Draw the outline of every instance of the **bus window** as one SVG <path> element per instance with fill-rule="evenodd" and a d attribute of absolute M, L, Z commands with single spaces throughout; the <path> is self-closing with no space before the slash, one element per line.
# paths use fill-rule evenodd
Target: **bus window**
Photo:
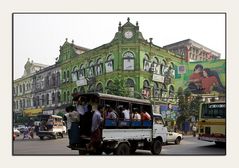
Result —
<path fill-rule="evenodd" d="M 219 103 L 215 104 L 204 104 L 202 105 L 202 109 L 201 118 L 225 118 L 226 113 L 226 109 L 225 104 L 222 104 Z"/>

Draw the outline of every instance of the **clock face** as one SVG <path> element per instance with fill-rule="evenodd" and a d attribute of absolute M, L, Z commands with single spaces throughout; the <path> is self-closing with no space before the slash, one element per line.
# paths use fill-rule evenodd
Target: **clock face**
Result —
<path fill-rule="evenodd" d="M 125 38 L 129 39 L 133 36 L 133 32 L 131 31 L 126 31 L 124 34 Z"/>

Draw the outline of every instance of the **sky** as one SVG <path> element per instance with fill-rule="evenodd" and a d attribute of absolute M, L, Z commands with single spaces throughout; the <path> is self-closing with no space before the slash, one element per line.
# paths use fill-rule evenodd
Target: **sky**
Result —
<path fill-rule="evenodd" d="M 69 13 L 67 14 L 14 14 L 13 27 L 13 59 L 14 79 L 20 78 L 24 72 L 24 66 L 28 59 L 33 62 L 48 65 L 53 65 L 56 59 L 59 55 L 60 46 L 63 45 L 67 37 L 69 43 L 73 40 L 76 45 L 91 49 L 95 48 L 111 41 L 118 30 L 119 21 L 123 26 L 127 21 L 128 16 L 131 23 L 135 25 L 137 20 L 139 25 L 139 30 L 145 39 L 153 38 L 153 43 L 161 47 L 173 43 L 187 39 L 191 39 L 217 52 L 221 53 L 221 59 L 225 58 L 225 14 L 209 14 L 203 13 L 199 14 L 167 13 L 140 13 L 136 14 L 128 13 L 79 13 L 77 14 Z"/>

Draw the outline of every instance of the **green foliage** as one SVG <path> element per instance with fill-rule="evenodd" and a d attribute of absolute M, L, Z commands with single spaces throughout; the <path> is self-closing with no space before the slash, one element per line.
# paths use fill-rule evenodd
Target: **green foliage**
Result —
<path fill-rule="evenodd" d="M 28 123 L 29 119 L 28 117 L 24 116 L 20 116 L 16 118 L 15 123 L 22 123 L 23 124 Z"/>
<path fill-rule="evenodd" d="M 128 97 L 130 96 L 130 92 L 127 86 L 126 85 L 125 81 L 123 79 L 119 79 L 117 78 L 115 79 L 114 79 L 112 84 L 108 87 L 106 87 L 107 93 L 115 95 Z"/>
<path fill-rule="evenodd" d="M 195 116 L 197 120 L 198 119 L 199 113 L 200 104 L 202 100 L 202 97 L 198 95 L 199 96 L 193 97 L 192 97 L 190 92 L 188 91 L 183 91 L 183 89 L 181 88 L 179 88 L 178 93 L 178 105 L 180 110 L 181 116 L 177 118 L 177 125 L 180 126 L 185 120 L 189 120 L 191 116 Z"/>

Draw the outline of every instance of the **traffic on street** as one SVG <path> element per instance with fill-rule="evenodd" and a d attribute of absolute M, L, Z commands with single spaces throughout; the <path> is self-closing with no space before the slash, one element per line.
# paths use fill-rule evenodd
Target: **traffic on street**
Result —
<path fill-rule="evenodd" d="M 39 137 L 35 137 L 34 139 L 23 139 L 23 135 L 18 136 L 14 142 L 13 140 L 13 155 L 25 155 L 29 156 L 29 155 L 33 156 L 44 155 L 55 155 L 53 156 L 62 155 L 67 155 L 78 156 L 79 152 L 76 150 L 71 150 L 67 148 L 68 142 L 68 138 L 65 134 L 63 139 L 46 139 L 42 141 Z M 217 146 L 215 143 L 211 142 L 207 142 L 198 140 L 197 137 L 193 137 L 192 135 L 188 135 L 183 137 L 183 139 L 179 145 L 178 145 L 171 143 L 167 145 L 163 145 L 161 153 L 159 156 L 164 155 L 168 156 L 179 155 L 196 155 L 194 156 L 201 155 L 225 155 L 226 151 L 225 147 L 221 146 Z M 150 151 L 144 150 L 136 150 L 135 154 L 133 155 L 152 155 Z M 102 155 L 107 155 L 104 153 L 102 153 Z"/>

